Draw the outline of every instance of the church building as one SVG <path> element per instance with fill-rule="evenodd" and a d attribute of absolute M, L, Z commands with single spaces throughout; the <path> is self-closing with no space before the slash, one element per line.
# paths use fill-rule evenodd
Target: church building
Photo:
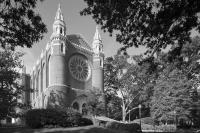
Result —
<path fill-rule="evenodd" d="M 47 42 L 46 48 L 41 54 L 40 59 L 38 59 L 36 64 L 33 68 L 33 70 L 31 74 L 30 87 L 34 90 L 30 97 L 31 101 L 32 108 L 43 108 L 64 106 L 65 107 L 72 107 L 78 110 L 82 113 L 82 109 L 87 105 L 88 93 L 86 93 L 88 89 L 99 88 L 102 92 L 104 88 L 103 69 L 103 61 L 104 59 L 103 46 L 101 38 L 97 27 L 93 40 L 92 47 L 84 40 L 82 36 L 75 34 L 69 34 L 67 31 L 67 26 L 64 20 L 60 5 L 58 7 L 53 25 L 53 32 L 50 38 L 49 44 Z"/>

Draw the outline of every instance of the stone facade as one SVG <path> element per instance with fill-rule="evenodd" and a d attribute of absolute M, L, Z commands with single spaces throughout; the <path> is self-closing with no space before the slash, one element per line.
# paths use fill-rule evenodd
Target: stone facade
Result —
<path fill-rule="evenodd" d="M 102 90 L 104 89 L 103 76 L 103 61 L 104 59 L 103 46 L 101 38 L 97 28 L 94 36 L 94 40 L 91 48 L 85 40 L 80 35 L 72 34 L 67 34 L 66 25 L 59 5 L 56 15 L 55 20 L 53 24 L 53 32 L 48 43 L 47 42 L 46 48 L 41 54 L 40 59 L 38 59 L 36 64 L 33 68 L 30 81 L 31 87 L 35 91 L 31 95 L 31 103 L 33 108 L 44 108 L 62 106 L 69 107 L 73 107 L 81 112 L 83 107 L 87 104 L 87 100 L 88 96 L 86 92 L 88 89 L 92 89 L 93 87 L 98 88 Z"/>

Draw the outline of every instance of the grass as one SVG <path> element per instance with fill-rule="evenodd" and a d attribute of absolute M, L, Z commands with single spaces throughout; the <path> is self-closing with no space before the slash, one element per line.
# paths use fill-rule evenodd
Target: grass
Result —
<path fill-rule="evenodd" d="M 24 127 L 25 128 L 20 127 L 16 128 L 0 128 L 0 133 L 126 133 L 128 132 L 124 132 L 108 129 L 102 127 L 92 126 L 85 126 L 87 127 L 82 127 L 66 128 L 48 128 L 36 129 L 32 129 Z"/>

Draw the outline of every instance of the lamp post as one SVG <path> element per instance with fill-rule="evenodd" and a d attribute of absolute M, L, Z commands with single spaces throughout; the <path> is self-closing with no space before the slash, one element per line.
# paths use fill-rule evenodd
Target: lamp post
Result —
<path fill-rule="evenodd" d="M 176 115 L 176 111 L 174 109 L 175 121 L 175 126 L 177 129 L 177 122 Z"/>
<path fill-rule="evenodd" d="M 138 105 L 139 111 L 140 123 L 140 127 L 141 125 L 141 106 L 142 108 L 141 104 Z"/>

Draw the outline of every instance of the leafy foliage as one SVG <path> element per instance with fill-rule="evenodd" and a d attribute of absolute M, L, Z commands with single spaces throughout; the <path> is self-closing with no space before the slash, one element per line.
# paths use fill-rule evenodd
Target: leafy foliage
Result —
<path fill-rule="evenodd" d="M 199 53 L 199 41 L 200 41 L 199 37 L 197 37 L 193 39 L 192 43 L 188 43 L 184 44 L 179 56 L 172 56 L 174 51 L 174 50 L 168 52 L 172 54 L 164 53 L 160 54 L 159 63 L 160 70 L 159 72 L 159 76 L 156 81 L 156 85 L 154 87 L 154 94 L 152 98 L 151 104 L 152 114 L 155 118 L 163 119 L 168 120 L 166 119 L 171 119 L 173 120 L 175 116 L 179 117 L 179 118 L 183 117 L 189 120 L 194 116 L 191 116 L 191 110 L 195 103 L 194 98 L 196 98 L 190 94 L 192 94 L 191 92 L 196 89 L 199 83 L 199 74 L 200 70 L 199 69 L 200 65 L 198 62 L 200 58 Z M 177 47 L 172 48 L 176 50 Z"/>
<path fill-rule="evenodd" d="M 123 44 L 122 50 L 125 50 L 130 47 L 134 46 L 136 47 L 144 45 L 148 49 L 146 53 L 151 53 L 152 56 L 156 51 L 160 51 L 161 48 L 165 48 L 170 45 L 178 44 L 180 49 L 176 49 L 179 51 L 182 47 L 183 44 L 190 40 L 191 29 L 195 29 L 198 31 L 200 30 L 199 21 L 198 21 L 200 9 L 200 0 L 192 0 L 188 1 L 184 0 L 148 0 L 150 1 L 142 0 L 105 0 L 83 0 L 87 3 L 87 7 L 80 12 L 81 15 L 91 15 L 96 22 L 96 23 L 101 25 L 103 30 L 109 32 L 112 36 L 112 33 L 116 33 L 116 40 L 122 44 Z M 174 54 L 178 54 L 179 52 L 177 52 Z"/>
<path fill-rule="evenodd" d="M 93 87 L 90 91 L 89 89 L 88 92 L 90 97 L 88 99 L 86 110 L 88 110 L 90 114 L 94 115 L 92 116 L 99 115 L 105 115 L 105 109 L 104 98 L 103 100 L 104 96 L 104 95 L 100 89 L 98 88 Z"/>
<path fill-rule="evenodd" d="M 71 127 L 79 125 L 81 118 L 81 114 L 74 110 L 70 109 L 65 110 L 57 109 L 32 109 L 34 110 L 29 110 L 26 114 L 26 123 L 29 127 L 34 128 L 38 128 L 52 126 L 50 125 L 56 126 L 67 127 Z"/>
<path fill-rule="evenodd" d="M 153 75 L 151 71 L 148 70 L 154 69 L 156 68 L 156 64 L 151 64 L 147 61 L 145 61 L 139 65 L 138 64 L 137 62 L 133 63 L 129 63 L 128 61 L 129 57 L 128 55 L 123 55 L 119 52 L 118 54 L 113 57 L 110 57 L 105 60 L 105 71 L 104 69 L 105 75 L 105 81 L 104 81 L 106 89 L 105 91 L 107 95 L 107 101 L 109 114 L 113 114 L 117 120 L 120 115 L 118 114 L 122 112 L 122 117 L 124 122 L 129 111 L 133 111 L 138 108 L 138 104 L 147 102 L 147 107 L 150 100 L 150 96 L 152 95 L 153 78 L 151 79 L 149 75 Z M 135 58 L 140 59 L 140 57 L 133 57 Z"/>
<path fill-rule="evenodd" d="M 0 3 L 0 44 L 4 49 L 8 44 L 13 50 L 15 46 L 20 46 L 25 47 L 23 46 L 31 47 L 33 43 L 38 41 L 43 38 L 43 33 L 47 32 L 47 30 L 45 24 L 43 23 L 39 14 L 35 13 L 34 9 L 36 6 L 37 0 L 27 0 L 29 1 L 23 0 L 3 0 Z"/>
<path fill-rule="evenodd" d="M 19 52 L 12 52 L 11 50 L 7 49 L 5 50 L 1 50 L 0 53 L 0 107 L 1 105 L 0 112 L 0 119 L 2 119 L 8 116 L 13 116 L 14 118 L 15 112 L 15 107 L 21 105 L 19 101 L 18 100 L 20 97 L 23 91 L 23 86 L 21 86 L 20 81 L 20 74 L 18 70 L 22 68 L 21 62 L 20 58 L 23 54 Z"/>
<path fill-rule="evenodd" d="M 93 124 L 92 120 L 91 120 L 87 118 L 81 118 L 79 121 L 78 125 L 80 126 L 84 126 L 93 125 Z"/>
<path fill-rule="evenodd" d="M 141 133 L 142 132 L 141 129 L 140 125 L 136 123 L 126 123 L 112 122 L 108 122 L 106 125 L 106 127 L 111 129 L 124 131 L 128 131 L 130 133 Z"/>

